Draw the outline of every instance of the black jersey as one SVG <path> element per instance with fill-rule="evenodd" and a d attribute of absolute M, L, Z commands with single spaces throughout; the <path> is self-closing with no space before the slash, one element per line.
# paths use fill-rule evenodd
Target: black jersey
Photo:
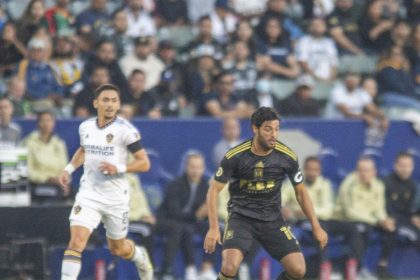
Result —
<path fill-rule="evenodd" d="M 281 214 L 281 193 L 280 189 L 283 181 L 287 175 L 294 186 L 303 182 L 303 176 L 298 164 L 297 157 L 295 153 L 281 142 L 277 142 L 276 146 L 271 153 L 265 156 L 259 156 L 251 152 L 252 140 L 248 140 L 229 150 L 225 155 L 215 175 L 215 180 L 224 183 L 229 182 L 229 188 L 230 198 L 228 206 L 229 213 L 237 213 L 249 217 L 264 221 L 272 221 L 278 218 Z"/>

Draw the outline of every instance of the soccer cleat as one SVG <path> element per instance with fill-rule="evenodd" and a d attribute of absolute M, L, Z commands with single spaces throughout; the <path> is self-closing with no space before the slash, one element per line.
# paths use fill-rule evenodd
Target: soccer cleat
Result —
<path fill-rule="evenodd" d="M 141 280 L 153 280 L 153 266 L 151 262 L 148 254 L 145 248 L 139 246 L 135 246 L 136 254 L 138 253 L 139 257 L 134 260 L 133 260 L 137 268 L 137 270 Z"/>

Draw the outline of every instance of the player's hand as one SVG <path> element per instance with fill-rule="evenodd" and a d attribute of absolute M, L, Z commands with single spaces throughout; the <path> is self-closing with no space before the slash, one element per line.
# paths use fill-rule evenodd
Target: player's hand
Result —
<path fill-rule="evenodd" d="M 112 164 L 106 162 L 102 162 L 99 168 L 104 175 L 114 175 L 118 173 L 116 166 Z"/>
<path fill-rule="evenodd" d="M 320 227 L 318 227 L 313 229 L 313 233 L 315 240 L 317 240 L 319 244 L 321 249 L 324 249 L 326 246 L 328 242 L 328 236 L 326 232 Z"/>
<path fill-rule="evenodd" d="M 70 193 L 70 186 L 71 178 L 68 172 L 67 171 L 63 171 L 60 176 L 59 179 L 59 184 L 63 191 L 63 195 L 66 196 Z"/>
<path fill-rule="evenodd" d="M 210 254 L 214 252 L 215 251 L 216 243 L 216 242 L 220 245 L 222 244 L 221 239 L 220 231 L 217 227 L 217 229 L 214 229 L 210 228 L 206 235 L 204 243 L 204 247 L 205 253 Z"/>

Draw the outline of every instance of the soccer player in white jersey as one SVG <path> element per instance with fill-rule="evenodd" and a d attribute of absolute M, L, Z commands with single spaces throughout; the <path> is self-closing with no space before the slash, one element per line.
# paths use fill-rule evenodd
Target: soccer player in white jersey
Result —
<path fill-rule="evenodd" d="M 91 233 L 98 225 L 102 221 L 105 227 L 109 248 L 113 254 L 134 262 L 140 276 L 141 280 L 153 280 L 153 268 L 146 250 L 142 247 L 136 246 L 133 241 L 126 238 L 128 227 L 129 196 L 128 191 L 129 186 L 123 173 L 130 172 L 147 172 L 150 167 L 150 161 L 140 142 L 140 135 L 137 129 L 127 121 L 117 116 L 117 112 L 120 108 L 120 93 L 118 88 L 106 83 L 95 90 L 94 106 L 97 111 L 97 117 L 86 120 L 79 126 L 80 146 L 69 163 L 65 168 L 60 178 L 60 182 L 65 192 L 69 192 L 69 183 L 72 172 L 83 164 L 84 173 L 80 181 L 80 188 L 70 215 L 70 242 L 64 253 L 61 276 L 61 280 L 76 280 L 81 269 L 81 255 L 86 246 Z M 128 151 L 133 154 L 134 160 L 127 165 Z"/>

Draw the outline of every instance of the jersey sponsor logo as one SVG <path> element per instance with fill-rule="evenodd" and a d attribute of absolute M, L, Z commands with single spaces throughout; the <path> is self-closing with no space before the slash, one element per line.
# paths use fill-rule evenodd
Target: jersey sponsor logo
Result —
<path fill-rule="evenodd" d="M 73 210 L 75 215 L 79 214 L 82 208 L 80 207 L 82 206 L 76 205 Z"/>
<path fill-rule="evenodd" d="M 239 183 L 240 188 L 244 191 L 248 193 L 267 193 L 273 191 L 275 186 L 275 181 L 273 180 L 256 182 L 252 180 L 241 179 Z"/>
<path fill-rule="evenodd" d="M 294 178 L 295 183 L 301 183 L 303 180 L 303 176 L 302 171 L 299 170 L 295 175 Z"/>
<path fill-rule="evenodd" d="M 219 176 L 223 175 L 223 168 L 221 167 L 219 167 L 216 173 L 216 177 L 221 177 Z"/>
<path fill-rule="evenodd" d="M 112 156 L 115 154 L 114 147 L 112 146 L 93 145 L 88 144 L 86 145 L 84 145 L 84 149 L 86 153 L 86 154 L 104 156 Z"/>
<path fill-rule="evenodd" d="M 107 143 L 111 143 L 114 137 L 114 135 L 110 133 L 106 135 L 106 139 Z"/>

